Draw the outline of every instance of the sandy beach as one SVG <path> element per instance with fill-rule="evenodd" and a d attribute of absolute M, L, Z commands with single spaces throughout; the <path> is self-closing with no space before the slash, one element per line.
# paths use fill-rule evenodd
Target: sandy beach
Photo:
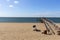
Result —
<path fill-rule="evenodd" d="M 43 31 L 46 29 L 44 24 L 42 23 L 0 23 L 0 40 L 60 40 L 60 35 L 48 35 L 42 34 L 42 30 Z M 41 32 L 39 32 L 33 31 L 33 27 L 31 26 L 36 25 L 39 30 L 41 30 Z M 60 24 L 60 23 L 56 23 L 60 26 L 59 24 Z"/>

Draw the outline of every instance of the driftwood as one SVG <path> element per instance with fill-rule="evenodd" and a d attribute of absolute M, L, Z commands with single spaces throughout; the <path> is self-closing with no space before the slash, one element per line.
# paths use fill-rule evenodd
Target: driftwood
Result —
<path fill-rule="evenodd" d="M 43 33 L 42 31 L 42 34 L 51 35 L 52 35 L 52 33 L 46 30 L 45 29 Z"/>
<path fill-rule="evenodd" d="M 43 31 L 46 32 L 48 33 L 46 34 L 50 34 L 52 32 L 54 35 L 55 33 L 51 27 L 49 25 L 46 20 L 46 18 L 42 18 L 40 19 L 44 21 L 43 22 L 45 25 L 47 31 Z"/>
<path fill-rule="evenodd" d="M 52 21 L 46 18 L 44 18 L 42 19 L 50 23 L 52 26 L 53 24 L 53 26 L 57 32 L 58 35 L 60 35 L 60 27 L 57 25 Z M 51 29 L 53 28 L 50 28 L 54 34 L 55 34 L 53 30 Z M 50 25 L 48 23 L 46 24 Z"/>
<path fill-rule="evenodd" d="M 36 25 L 33 25 L 33 29 L 34 27 L 33 31 L 40 32 L 42 30 L 37 29 Z"/>
<path fill-rule="evenodd" d="M 45 25 L 46 30 L 43 30 L 45 31 L 41 33 L 45 34 L 49 34 L 50 30 L 47 25 L 45 21 L 43 21 L 45 20 L 41 18 L 41 19 Z"/>

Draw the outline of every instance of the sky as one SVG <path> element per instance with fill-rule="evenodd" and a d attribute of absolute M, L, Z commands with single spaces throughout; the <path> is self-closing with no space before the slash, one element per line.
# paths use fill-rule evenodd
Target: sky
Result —
<path fill-rule="evenodd" d="M 0 17 L 60 17 L 60 0 L 0 0 Z"/>

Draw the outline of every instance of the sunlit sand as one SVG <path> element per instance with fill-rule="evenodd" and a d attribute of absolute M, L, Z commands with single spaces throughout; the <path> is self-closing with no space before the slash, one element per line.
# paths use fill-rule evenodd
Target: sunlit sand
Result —
<path fill-rule="evenodd" d="M 46 30 L 45 25 L 42 23 L 0 23 L 0 40 L 60 40 L 60 35 L 47 35 L 41 33 L 45 30 Z M 36 25 L 37 29 L 41 30 L 41 32 L 39 32 L 33 31 L 33 27 L 31 26 Z M 58 22 L 57 24 L 60 26 Z"/>

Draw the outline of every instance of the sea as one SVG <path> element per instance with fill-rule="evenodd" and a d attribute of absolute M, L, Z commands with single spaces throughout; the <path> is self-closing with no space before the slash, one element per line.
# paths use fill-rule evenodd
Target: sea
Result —
<path fill-rule="evenodd" d="M 0 22 L 10 22 L 23 23 L 40 23 L 41 21 L 41 17 L 0 17 Z M 58 17 L 45 17 L 50 20 L 51 20 L 56 23 L 60 23 L 60 18 Z"/>

